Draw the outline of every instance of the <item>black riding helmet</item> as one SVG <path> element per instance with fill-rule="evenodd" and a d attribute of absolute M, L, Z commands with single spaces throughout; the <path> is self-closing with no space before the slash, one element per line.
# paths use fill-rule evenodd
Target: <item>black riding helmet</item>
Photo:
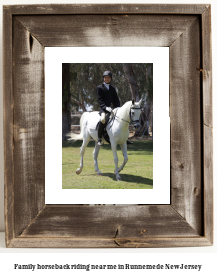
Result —
<path fill-rule="evenodd" d="M 112 73 L 109 71 L 105 71 L 103 74 L 103 79 L 104 77 L 105 76 L 110 76 L 112 79 Z"/>

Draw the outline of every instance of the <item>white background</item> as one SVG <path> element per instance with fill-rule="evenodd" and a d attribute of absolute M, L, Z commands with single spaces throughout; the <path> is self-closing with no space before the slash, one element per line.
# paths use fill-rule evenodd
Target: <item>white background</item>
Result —
<path fill-rule="evenodd" d="M 50 262 L 55 263 L 68 263 L 68 259 L 72 262 L 81 263 L 85 263 L 87 258 L 96 264 L 101 262 L 114 263 L 119 263 L 120 259 L 128 262 L 132 264 L 147 263 L 164 263 L 165 261 L 169 263 L 186 263 L 190 264 L 196 262 L 198 265 L 202 263 L 204 267 L 200 273 L 189 271 L 179 273 L 176 271 L 166 272 L 157 272 L 157 274 L 169 277 L 176 275 L 176 277 L 203 277 L 208 276 L 212 278 L 216 277 L 217 273 L 216 266 L 217 244 L 215 243 L 213 247 L 186 248 L 140 249 L 50 249 L 6 249 L 4 242 L 4 186 L 3 147 L 3 113 L 0 113 L 0 132 L 1 136 L 0 153 L 0 205 L 0 229 L 3 233 L 0 233 L 0 272 L 3 277 L 13 275 L 17 277 L 31 277 L 31 274 L 38 278 L 38 272 L 32 273 L 24 271 L 16 272 L 13 271 L 13 263 L 20 263 L 24 264 L 33 263 L 39 263 L 43 262 L 45 264 Z M 212 32 L 213 36 L 212 40 L 213 58 L 213 99 L 214 107 L 213 112 L 214 134 L 214 196 L 216 202 L 216 176 L 215 172 L 216 162 L 216 149 L 215 145 L 216 135 L 216 112 L 217 108 L 216 97 L 216 90 L 217 84 L 216 77 L 216 57 L 217 41 L 216 37 L 217 31 L 217 5 L 215 0 L 177 1 L 165 1 L 159 0 L 155 1 L 151 0 L 145 1 L 141 1 L 137 0 L 136 3 L 142 3 L 177 4 L 181 3 L 192 4 L 212 4 Z M 1 5 L 22 4 L 41 4 L 50 3 L 51 1 L 30 1 L 22 0 L 16 1 L 8 0 L 0 1 Z M 0 68 L 0 111 L 3 111 L 2 67 L 2 62 Z M 107 3 L 102 1 L 87 0 L 81 1 L 64 0 L 64 3 Z M 147 272 L 140 271 L 136 272 L 129 272 L 130 275 L 135 275 L 145 277 Z M 39 275 L 43 277 L 49 273 L 56 277 L 62 274 L 58 272 L 44 272 Z M 215 218 L 214 227 L 215 239 L 217 235 L 216 233 L 217 213 L 215 204 Z M 111 1 L 108 3 L 132 3 L 132 1 Z M 90 276 L 92 273 L 96 277 L 96 272 L 88 273 L 83 272 L 82 277 L 86 274 Z M 156 272 L 150 272 L 149 277 L 156 277 Z M 111 272 L 103 272 L 104 276 L 111 276 Z M 68 275 L 64 274 L 65 277 L 73 277 L 71 271 Z M 113 272 L 112 275 L 120 276 L 120 272 Z M 0 50 L 2 58 L 2 43 L 0 43 Z M 60 1 L 51 0 L 54 3 L 60 3 Z M 0 22 L 2 22 L 2 14 L 0 14 Z M 101 277 L 103 273 L 97 272 Z M 2 27 L 0 31 L 2 35 Z M 53 255 L 46 253 L 54 253 Z"/>
<path fill-rule="evenodd" d="M 169 47 L 113 47 L 46 47 L 45 50 L 45 146 L 45 203 L 48 204 L 170 204 L 170 129 L 169 106 Z M 62 63 L 103 63 L 153 63 L 153 103 L 154 107 L 153 120 L 154 124 L 153 161 L 153 189 L 149 190 L 137 189 L 62 189 L 62 89 Z M 130 158 L 127 164 L 121 173 L 127 173 L 127 170 L 130 166 Z M 85 171 L 85 166 L 86 156 L 84 156 L 84 167 L 83 171 L 76 179 L 80 179 Z M 80 162 L 78 159 L 76 168 L 72 170 L 72 174 L 76 175 L 75 171 L 79 166 Z M 119 159 L 119 166 L 122 164 L 122 155 Z M 92 158 L 93 166 L 93 175 L 94 173 L 94 163 Z M 105 57 L 104 53 L 111 53 Z M 135 55 L 126 55 L 133 52 Z M 52 98 L 52 103 L 48 100 Z M 112 158 L 111 163 L 114 163 Z"/>

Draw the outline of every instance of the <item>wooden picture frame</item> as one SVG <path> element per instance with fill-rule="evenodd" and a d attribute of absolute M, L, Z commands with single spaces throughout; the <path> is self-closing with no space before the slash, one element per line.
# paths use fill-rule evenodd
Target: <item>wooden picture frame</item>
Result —
<path fill-rule="evenodd" d="M 57 248 L 88 247 L 153 247 L 206 246 L 213 244 L 213 192 L 212 93 L 211 32 L 211 5 L 205 5 L 93 4 L 54 5 L 34 5 L 4 6 L 3 34 L 4 38 L 4 142 L 5 164 L 5 203 L 6 247 L 53 247 Z M 170 108 L 171 130 L 171 205 L 97 205 L 93 206 L 83 205 L 45 205 L 45 150 L 44 67 L 44 50 L 45 46 L 152 46 L 169 47 L 170 55 Z M 105 37 L 101 35 L 107 30 Z"/>

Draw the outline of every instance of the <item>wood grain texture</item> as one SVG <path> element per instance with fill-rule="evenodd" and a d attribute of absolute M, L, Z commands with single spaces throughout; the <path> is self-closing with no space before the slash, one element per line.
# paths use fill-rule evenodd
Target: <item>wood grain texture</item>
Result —
<path fill-rule="evenodd" d="M 212 173 L 213 169 L 212 154 L 212 107 L 210 21 L 210 5 L 118 5 L 54 5 L 4 6 L 4 123 L 5 157 L 5 199 L 6 221 L 6 246 L 11 247 L 32 247 L 61 248 L 116 247 L 157 247 L 202 246 L 213 245 L 213 228 Z M 171 206 L 73 206 L 44 206 L 44 133 L 44 46 L 170 46 L 170 106 L 171 128 Z"/>
<path fill-rule="evenodd" d="M 42 237 L 46 235 L 48 237 L 83 237 L 85 238 L 92 237 L 101 239 L 106 238 L 134 238 L 160 237 L 179 237 L 186 235 L 190 237 L 199 235 L 189 225 L 170 205 L 158 206 L 154 205 L 150 206 L 81 206 L 63 206 L 47 205 L 43 210 L 27 229 L 25 229 L 21 236 L 24 237 L 29 237 L 33 236 Z"/>
<path fill-rule="evenodd" d="M 157 4 L 45 4 L 41 5 L 18 5 L 4 6 L 14 15 L 22 15 L 34 14 L 38 15 L 43 14 L 102 14 L 142 14 L 184 14 L 202 14 L 208 5 L 201 4 L 203 5 L 175 4 L 165 4 L 161 5 Z"/>
<path fill-rule="evenodd" d="M 204 234 L 208 240 L 212 243 L 213 243 L 213 131 L 210 127 L 204 126 L 204 179 L 204 210 Z"/>
<path fill-rule="evenodd" d="M 14 238 L 10 243 L 8 247 L 13 248 L 157 248 L 180 247 L 188 247 L 211 246 L 210 242 L 204 237 L 194 237 L 190 238 L 186 237 L 174 238 L 173 237 L 167 238 L 151 238 L 141 239 L 135 238 L 117 239 L 111 238 L 107 239 L 91 238 L 71 238 L 73 237 L 65 238 L 35 238 L 37 237 L 25 238 L 20 237 L 18 238 Z"/>
<path fill-rule="evenodd" d="M 6 246 L 14 236 L 14 210 L 13 193 L 14 189 L 13 184 L 13 173 L 14 169 L 13 150 L 13 93 L 12 82 L 13 78 L 12 57 L 12 17 L 10 13 L 4 8 L 3 13 L 4 18 L 3 25 L 3 73 L 4 109 L 4 179 L 5 201 L 5 212 L 6 216 L 5 219 L 6 241 Z"/>
<path fill-rule="evenodd" d="M 202 90 L 203 102 L 203 152 L 204 166 L 204 220 L 205 236 L 213 243 L 213 119 L 212 84 L 212 59 L 211 26 L 211 6 L 209 5 L 203 13 L 201 18 L 202 22 L 202 50 L 203 48 L 202 57 L 202 68 L 203 86 Z"/>
<path fill-rule="evenodd" d="M 192 24 L 170 47 L 170 106 L 171 128 L 171 188 L 172 192 L 171 204 L 190 225 L 200 234 L 202 230 L 202 222 L 201 215 L 202 211 L 201 178 L 201 160 L 202 156 L 201 149 L 201 138 L 202 134 L 201 125 L 201 113 L 200 72 L 198 69 L 201 63 L 200 54 L 200 38 L 199 17 Z"/>
<path fill-rule="evenodd" d="M 14 208 L 16 212 L 15 217 L 15 236 L 21 234 L 22 232 L 42 209 L 44 205 L 45 171 L 45 129 L 44 124 L 45 118 L 44 107 L 44 48 L 15 17 L 13 23 L 13 52 L 14 76 L 13 85 L 14 107 L 14 147 L 13 154 L 15 163 L 14 164 Z"/>
<path fill-rule="evenodd" d="M 76 47 L 91 46 L 110 47 L 121 46 L 166 47 L 171 45 L 184 31 L 190 27 L 197 17 L 193 15 L 179 15 L 176 16 L 172 15 L 118 15 L 66 15 L 45 15 L 44 15 L 34 17 L 30 16 L 22 16 L 16 17 L 37 39 L 40 43 L 47 47 L 60 46 L 72 46 Z"/>
<path fill-rule="evenodd" d="M 212 106 L 213 108 L 212 99 L 212 53 L 211 44 L 212 46 L 211 37 L 211 8 L 210 6 L 206 8 L 206 9 L 202 15 L 202 47 L 203 51 L 202 56 L 202 69 L 201 69 L 203 77 L 203 105 L 204 115 L 203 119 L 204 125 L 206 125 L 212 128 L 213 127 Z"/>

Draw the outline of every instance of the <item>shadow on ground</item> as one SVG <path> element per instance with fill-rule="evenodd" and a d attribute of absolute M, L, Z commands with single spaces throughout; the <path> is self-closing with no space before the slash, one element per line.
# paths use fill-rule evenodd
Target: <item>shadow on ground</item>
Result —
<path fill-rule="evenodd" d="M 145 178 L 141 176 L 134 175 L 128 174 L 124 174 L 120 173 L 120 174 L 122 181 L 122 182 L 133 183 L 144 184 L 148 185 L 153 186 L 153 179 Z M 102 173 L 102 176 L 106 176 L 110 178 L 114 181 L 116 181 L 116 177 L 114 173 Z M 117 182 L 118 184 L 118 181 Z"/>

